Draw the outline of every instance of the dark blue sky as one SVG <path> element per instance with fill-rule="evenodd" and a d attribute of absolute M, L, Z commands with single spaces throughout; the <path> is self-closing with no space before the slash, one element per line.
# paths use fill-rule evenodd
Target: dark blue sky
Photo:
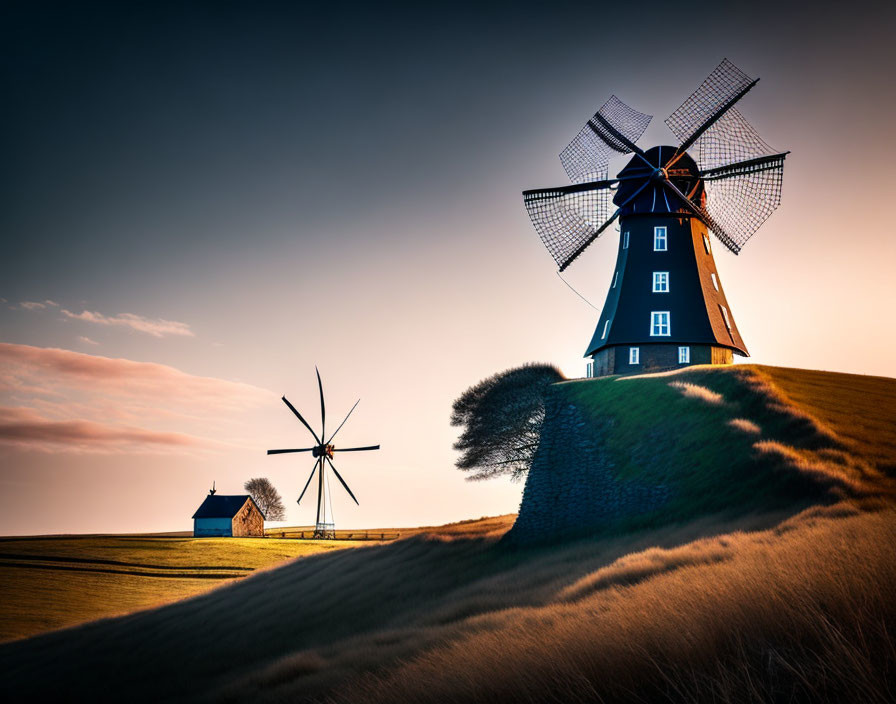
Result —
<path fill-rule="evenodd" d="M 458 184 L 485 181 L 547 157 L 530 133 L 559 106 L 572 127 L 591 112 L 607 89 L 637 98 L 647 85 L 656 98 L 655 107 L 670 111 L 723 55 L 780 85 L 795 71 L 817 98 L 892 100 L 892 81 L 883 67 L 892 54 L 893 11 L 870 13 L 859 2 L 790 10 L 781 3 L 728 3 L 656 4 L 543 3 L 362 5 L 306 3 L 65 3 L 25 2 L 6 4 L 3 39 L 5 156 L 2 222 L 12 270 L 4 273 L 14 298 L 27 282 L 64 280 L 71 287 L 98 270 L 128 277 L 151 266 L 169 266 L 172 249 L 187 266 L 197 266 L 211 248 L 249 247 L 277 234 L 261 234 L 258 224 L 274 218 L 313 225 L 336 216 L 347 221 L 386 209 L 390 203 L 423 199 L 429 206 L 467 194 Z M 772 84 L 756 95 L 807 122 L 813 118 Z M 556 153 L 569 135 L 557 130 L 545 146 Z M 518 188 L 539 184 L 520 173 Z M 357 230 L 341 246 L 365 235 Z"/>

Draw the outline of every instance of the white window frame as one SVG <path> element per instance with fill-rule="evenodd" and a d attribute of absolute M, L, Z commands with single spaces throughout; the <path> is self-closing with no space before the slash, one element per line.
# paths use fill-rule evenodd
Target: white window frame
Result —
<path fill-rule="evenodd" d="M 592 362 L 588 362 L 586 365 L 586 378 L 593 378 L 594 374 L 593 373 L 593 360 Z"/>
<path fill-rule="evenodd" d="M 678 346 L 678 360 L 679 364 L 690 364 L 690 346 Z"/>
<path fill-rule="evenodd" d="M 629 347 L 629 365 L 640 365 L 640 352 L 639 347 Z"/>
<path fill-rule="evenodd" d="M 711 254 L 711 249 L 710 242 L 709 238 L 707 234 L 703 234 L 704 246 L 707 254 Z"/>
<path fill-rule="evenodd" d="M 611 288 L 616 288 L 618 280 L 618 274 L 619 274 L 618 270 L 617 270 L 614 275 L 613 283 Z"/>
<path fill-rule="evenodd" d="M 606 339 L 607 336 L 610 323 L 610 322 L 609 318 L 605 323 L 601 338 L 602 340 Z"/>
<path fill-rule="evenodd" d="M 711 275 L 711 280 L 715 290 L 719 292 L 719 288 L 718 281 L 716 273 L 712 272 Z"/>
<path fill-rule="evenodd" d="M 668 251 L 668 235 L 667 226 L 654 226 L 654 251 Z"/>
<path fill-rule="evenodd" d="M 671 336 L 671 316 L 669 311 L 651 311 L 650 337 L 666 337 Z M 662 316 L 666 316 L 664 322 Z"/>
<path fill-rule="evenodd" d="M 729 332 L 731 333 L 732 327 L 728 311 L 726 307 L 720 304 L 720 308 L 723 316 L 724 321 Z"/>
<path fill-rule="evenodd" d="M 657 293 L 667 293 L 670 291 L 669 278 L 669 271 L 659 271 L 657 272 L 653 272 L 653 283 L 652 292 Z"/>
<path fill-rule="evenodd" d="M 627 249 L 629 246 L 629 231 L 624 231 L 623 236 L 623 249 Z"/>

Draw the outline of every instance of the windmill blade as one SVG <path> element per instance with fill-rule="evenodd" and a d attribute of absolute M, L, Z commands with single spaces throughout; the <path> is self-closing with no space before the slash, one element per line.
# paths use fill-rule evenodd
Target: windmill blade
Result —
<path fill-rule="evenodd" d="M 321 438 L 325 437 L 325 409 L 324 398 L 321 379 L 318 369 L 315 367 L 319 387 L 321 408 L 322 429 Z"/>
<path fill-rule="evenodd" d="M 589 244 L 602 232 L 601 225 L 608 220 L 612 192 L 608 187 L 616 181 L 603 180 L 590 183 L 551 189 L 530 190 L 523 193 L 524 205 L 541 240 L 561 270 L 576 257 L 572 255 Z"/>
<path fill-rule="evenodd" d="M 719 65 L 665 122 L 680 142 L 679 154 L 684 152 L 708 129 L 755 85 L 759 79 L 752 79 L 725 58 Z"/>
<path fill-rule="evenodd" d="M 694 142 L 691 152 L 700 168 L 705 187 L 706 198 L 703 207 L 719 229 L 724 230 L 729 241 L 720 238 L 729 249 L 737 253 L 780 204 L 784 161 L 788 152 L 779 153 L 764 141 L 753 127 L 733 106 Z"/>
<path fill-rule="evenodd" d="M 315 448 L 303 448 L 299 449 L 280 449 L 268 450 L 267 453 L 269 455 L 273 455 L 291 453 L 308 452 L 313 450 Z"/>
<path fill-rule="evenodd" d="M 336 435 L 343 426 L 359 403 L 360 398 L 352 407 L 344 419 L 326 442 L 326 444 L 330 444 Z"/>
<path fill-rule="evenodd" d="M 578 183 L 606 178 L 610 157 L 640 151 L 634 144 L 652 120 L 652 116 L 636 111 L 621 101 L 616 96 L 612 96 L 592 117 L 558 157 L 571 181 Z"/>
<path fill-rule="evenodd" d="M 376 445 L 374 446 L 370 446 L 350 448 L 334 448 L 333 451 L 336 452 L 341 452 L 364 451 L 375 450 L 380 449 L 380 445 Z"/>
<path fill-rule="evenodd" d="M 297 504 L 300 504 L 301 501 L 308 488 L 315 473 L 318 469 L 320 464 L 320 460 L 316 460 L 314 467 L 298 499 L 297 500 Z"/>
<path fill-rule="evenodd" d="M 779 154 L 729 165 L 709 172 L 704 181 L 706 197 L 704 209 L 716 225 L 709 228 L 719 237 L 719 228 L 725 231 L 727 239 L 719 238 L 736 254 L 777 208 L 781 201 L 784 160 L 787 154 Z"/>
<path fill-rule="evenodd" d="M 639 176 L 633 177 L 644 182 L 617 209 L 611 217 L 605 217 L 609 207 L 609 192 L 601 190 L 584 191 L 583 185 L 554 189 L 546 189 L 524 192 L 524 202 L 532 220 L 543 242 L 557 263 L 562 273 L 619 215 L 622 209 L 626 205 L 651 183 L 650 179 Z M 596 207 L 604 221 L 599 226 L 595 226 L 592 221 L 586 221 L 566 208 L 563 199 L 581 197 L 580 193 L 589 195 L 594 193 L 603 194 L 606 200 L 597 202 Z M 608 182 L 596 182 L 602 184 Z"/>
<path fill-rule="evenodd" d="M 327 457 L 327 462 L 330 466 L 332 470 L 335 474 L 337 478 L 357 505 L 359 505 L 359 503 L 355 496 L 344 480 L 338 472 L 332 462 Z"/>
<path fill-rule="evenodd" d="M 320 445 L 321 441 L 308 423 L 291 403 L 287 399 L 284 395 L 282 399 L 284 402 L 302 423 L 308 430 L 312 435 L 317 443 Z"/>
<path fill-rule="evenodd" d="M 702 176 L 706 176 L 720 168 L 775 155 L 777 151 L 761 138 L 758 132 L 743 116 L 736 108 L 733 107 L 723 115 L 694 142 L 689 152 L 700 168 Z"/>

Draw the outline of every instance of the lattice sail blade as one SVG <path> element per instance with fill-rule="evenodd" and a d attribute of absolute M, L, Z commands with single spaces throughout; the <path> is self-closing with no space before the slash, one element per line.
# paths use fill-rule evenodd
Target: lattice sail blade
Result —
<path fill-rule="evenodd" d="M 650 123 L 652 116 L 638 112 L 621 101 L 616 96 L 612 96 L 586 124 L 559 156 L 565 171 L 573 183 L 581 183 L 607 178 L 609 157 L 630 153 L 631 149 L 608 130 L 603 123 L 604 121 L 631 143 L 636 142 Z"/>
<path fill-rule="evenodd" d="M 612 193 L 608 186 L 616 182 L 611 180 L 558 188 L 527 191 L 523 193 L 525 207 L 540 238 L 559 267 L 563 270 L 600 232 L 602 225 L 608 220 Z"/>
<path fill-rule="evenodd" d="M 704 173 L 727 165 L 775 154 L 776 150 L 761 138 L 756 130 L 734 106 L 723 115 L 696 140 L 688 151 Z"/>
<path fill-rule="evenodd" d="M 665 122 L 678 139 L 684 150 L 722 115 L 754 85 L 758 79 L 752 79 L 725 58 L 719 65 Z"/>
<path fill-rule="evenodd" d="M 781 202 L 784 160 L 787 153 L 783 153 L 726 166 L 708 173 L 704 178 L 706 199 L 704 209 L 718 228 L 726 234 L 722 238 L 715 226 L 709 226 L 724 244 L 736 254 L 775 210 Z"/>
<path fill-rule="evenodd" d="M 704 180 L 706 196 L 705 209 L 718 225 L 726 231 L 729 241 L 721 240 L 736 254 L 780 204 L 784 159 L 787 153 L 779 153 L 760 137 L 755 129 L 734 106 L 696 139 L 689 151 L 699 166 Z"/>

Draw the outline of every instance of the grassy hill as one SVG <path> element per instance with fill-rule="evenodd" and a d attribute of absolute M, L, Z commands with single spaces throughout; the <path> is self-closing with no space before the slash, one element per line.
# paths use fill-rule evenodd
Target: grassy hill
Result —
<path fill-rule="evenodd" d="M 693 446 L 694 462 L 669 479 L 707 495 L 716 492 L 733 501 L 750 493 L 727 486 L 731 475 L 715 456 L 737 463 L 742 453 L 762 459 L 764 443 L 777 443 L 770 456 L 787 460 L 754 464 L 762 472 L 790 473 L 802 479 L 821 479 L 827 491 L 793 495 L 793 502 L 750 502 L 746 511 L 714 511 L 714 502 L 695 496 L 678 505 L 674 521 L 648 523 L 533 549 L 509 550 L 498 541 L 510 518 L 473 522 L 363 549 L 318 554 L 257 573 L 198 596 L 152 610 L 0 645 L 6 699 L 36 701 L 64 688 L 70 699 L 147 701 L 518 702 L 652 701 L 889 702 L 896 691 L 896 509 L 891 497 L 896 426 L 896 380 L 759 367 L 744 367 L 565 385 L 585 404 L 599 395 L 604 413 L 614 403 L 627 414 L 656 414 L 658 408 L 692 422 L 694 434 L 722 423 L 735 434 L 706 432 L 706 442 Z M 619 473 L 658 471 L 654 463 L 634 462 Z"/>
<path fill-rule="evenodd" d="M 693 367 L 666 373 L 569 381 L 551 387 L 541 442 L 528 479 L 518 522 L 510 537 L 523 544 L 597 532 L 621 531 L 678 521 L 709 513 L 738 513 L 775 510 L 848 497 L 876 497 L 893 491 L 890 476 L 896 469 L 896 394 L 892 380 L 748 365 L 732 367 Z"/>

